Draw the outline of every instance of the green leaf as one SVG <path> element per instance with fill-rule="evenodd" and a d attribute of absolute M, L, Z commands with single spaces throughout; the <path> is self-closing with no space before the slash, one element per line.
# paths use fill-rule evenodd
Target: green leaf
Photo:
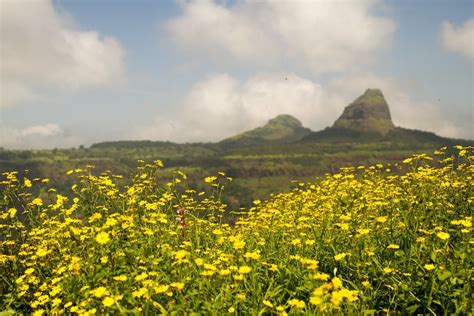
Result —
<path fill-rule="evenodd" d="M 450 271 L 444 270 L 446 271 L 439 272 L 438 275 L 438 279 L 441 281 L 443 281 L 450 277 L 452 275 Z"/>
<path fill-rule="evenodd" d="M 410 314 L 416 313 L 415 312 L 419 307 L 421 305 L 417 304 L 414 304 L 416 305 L 412 305 L 406 308 L 406 311 Z"/>

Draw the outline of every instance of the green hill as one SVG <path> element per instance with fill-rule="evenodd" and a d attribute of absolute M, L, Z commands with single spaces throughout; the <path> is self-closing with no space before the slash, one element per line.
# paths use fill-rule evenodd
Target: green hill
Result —
<path fill-rule="evenodd" d="M 297 119 L 290 115 L 278 115 L 263 126 L 237 135 L 219 142 L 224 147 L 254 146 L 272 143 L 274 144 L 289 143 L 297 141 L 301 139 L 305 136 L 312 132 L 311 130 L 302 126 L 301 122 Z"/>

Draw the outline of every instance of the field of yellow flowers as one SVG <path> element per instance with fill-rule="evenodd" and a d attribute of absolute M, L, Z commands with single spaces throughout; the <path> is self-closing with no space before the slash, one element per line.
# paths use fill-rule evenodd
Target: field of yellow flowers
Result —
<path fill-rule="evenodd" d="M 174 179 L 167 184 L 155 180 L 163 164 L 159 161 L 149 164 L 141 162 L 131 185 L 125 185 L 121 176 L 108 173 L 93 175 L 91 166 L 67 172 L 76 179 L 69 199 L 49 186 L 48 179 L 19 178 L 15 172 L 3 174 L 0 225 L 0 312 L 31 314 L 187 314 L 234 315 L 339 314 L 472 314 L 473 264 L 472 210 L 474 201 L 472 149 L 457 146 L 455 155 L 447 154 L 444 147 L 431 156 L 420 154 L 406 159 L 398 165 L 345 168 L 314 183 L 295 183 L 296 188 L 288 193 L 275 195 L 267 201 L 254 201 L 254 207 L 238 217 L 234 225 L 225 224 L 226 206 L 219 200 L 229 179 L 222 173 L 205 178 L 209 190 L 197 193 L 186 185 L 186 175 L 177 171 Z"/>

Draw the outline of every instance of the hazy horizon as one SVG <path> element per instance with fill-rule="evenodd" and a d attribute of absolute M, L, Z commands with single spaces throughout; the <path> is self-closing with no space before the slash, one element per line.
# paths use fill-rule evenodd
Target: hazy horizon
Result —
<path fill-rule="evenodd" d="M 433 132 L 444 137 L 474 139 L 473 121 L 474 91 L 474 1 L 395 1 L 391 0 L 329 1 L 132 1 L 2 0 L 1 5 L 0 147 L 18 149 L 77 147 L 103 141 L 126 140 L 149 140 L 183 142 L 213 142 L 262 125 L 279 114 L 289 114 L 300 120 L 304 126 L 317 131 L 333 124 L 345 107 L 369 88 L 381 88 L 389 105 L 393 121 L 397 126 Z"/>

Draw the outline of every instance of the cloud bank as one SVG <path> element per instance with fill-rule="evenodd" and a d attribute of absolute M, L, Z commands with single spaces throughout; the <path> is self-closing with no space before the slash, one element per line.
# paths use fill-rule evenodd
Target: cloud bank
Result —
<path fill-rule="evenodd" d="M 125 80 L 124 71 L 124 50 L 118 41 L 112 37 L 104 37 L 94 31 L 80 31 L 66 14 L 60 12 L 55 8 L 50 0 L 22 1 L 12 0 L 3 0 L 0 5 L 1 9 L 1 32 L 2 42 L 0 70 L 1 78 L 1 88 L 0 107 L 12 106 L 31 101 L 43 97 L 41 91 L 52 88 L 67 89 L 77 89 L 86 87 L 119 84 Z"/>
<path fill-rule="evenodd" d="M 450 21 L 445 21 L 441 24 L 440 35 L 442 45 L 447 51 L 461 55 L 469 60 L 474 63 L 474 17 L 465 22 L 462 26 L 454 26 Z"/>
<path fill-rule="evenodd" d="M 343 72 L 349 69 L 360 69 L 373 62 L 375 53 L 389 44 L 396 25 L 390 18 L 377 15 L 375 11 L 379 6 L 379 2 L 372 0 L 348 1 L 240 1 L 228 6 L 208 0 L 193 0 L 181 2 L 182 14 L 170 20 L 166 26 L 173 40 L 179 47 L 219 64 L 262 65 L 288 64 L 318 74 L 329 72 Z"/>
<path fill-rule="evenodd" d="M 303 119 L 303 123 L 314 125 L 326 121 L 334 114 L 334 110 L 329 107 L 322 108 L 316 105 L 328 103 L 327 96 L 319 85 L 311 81 L 292 74 L 273 76 L 255 76 L 245 81 L 241 81 L 227 74 L 215 74 L 202 81 L 195 84 L 186 96 L 184 103 L 179 106 L 177 111 L 157 116 L 153 125 L 135 128 L 130 137 L 143 139 L 147 138 L 178 141 L 217 141 L 248 129 L 254 128 L 264 123 L 272 117 L 283 113 L 290 114 Z M 169 122 L 173 122 L 172 126 Z"/>
<path fill-rule="evenodd" d="M 0 147 L 16 149 L 46 149 L 58 147 L 71 147 L 76 146 L 81 143 L 81 140 L 65 131 L 57 124 L 53 123 L 46 123 L 48 124 L 36 125 L 23 128 L 16 128 L 5 126 L 0 126 Z"/>
<path fill-rule="evenodd" d="M 236 134 L 262 125 L 272 118 L 280 114 L 290 114 L 301 120 L 303 125 L 317 131 L 331 125 L 341 115 L 344 108 L 364 92 L 368 88 L 381 88 L 390 107 L 394 123 L 399 126 L 432 131 L 444 136 L 455 137 L 473 137 L 466 134 L 470 129 L 458 127 L 450 123 L 447 114 L 428 102 L 416 102 L 400 89 L 400 84 L 394 80 L 381 78 L 371 73 L 360 73 L 356 75 L 348 75 L 329 82 L 325 86 L 293 74 L 281 75 L 254 76 L 246 80 L 240 80 L 227 74 L 215 74 L 202 81 L 195 84 L 188 93 L 183 104 L 181 104 L 175 112 L 159 114 L 151 125 L 133 128 L 129 138 L 138 139 L 167 140 L 180 142 L 191 141 L 218 141 Z"/>

